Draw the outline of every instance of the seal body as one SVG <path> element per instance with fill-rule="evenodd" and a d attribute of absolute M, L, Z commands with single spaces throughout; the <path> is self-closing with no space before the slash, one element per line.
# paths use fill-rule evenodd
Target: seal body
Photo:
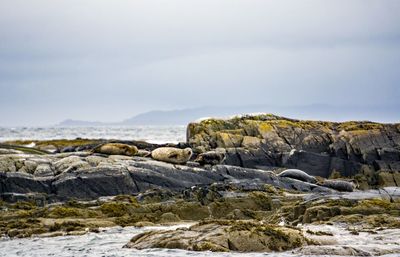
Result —
<path fill-rule="evenodd" d="M 156 160 L 172 163 L 177 164 L 184 164 L 191 158 L 192 154 L 192 150 L 191 148 L 187 148 L 183 149 L 172 147 L 161 147 L 156 149 L 151 152 L 151 157 Z"/>
<path fill-rule="evenodd" d="M 138 150 L 136 146 L 118 143 L 108 143 L 101 145 L 93 149 L 93 152 L 96 153 L 111 155 L 118 155 L 133 156 L 137 154 Z"/>
<path fill-rule="evenodd" d="M 306 182 L 312 183 L 316 183 L 317 181 L 315 177 L 309 175 L 305 172 L 301 170 L 297 169 L 288 169 L 283 171 L 277 176 L 283 177 L 287 177 L 299 180 Z"/>
<path fill-rule="evenodd" d="M 351 182 L 340 180 L 326 179 L 322 184 L 322 186 L 330 188 L 338 191 L 349 192 L 353 192 L 354 188 L 355 185 Z"/>
<path fill-rule="evenodd" d="M 216 165 L 222 163 L 225 158 L 225 154 L 223 152 L 213 151 L 209 151 L 204 153 L 199 154 L 195 160 L 195 162 L 197 162 L 201 165 L 209 164 L 212 165 Z"/>

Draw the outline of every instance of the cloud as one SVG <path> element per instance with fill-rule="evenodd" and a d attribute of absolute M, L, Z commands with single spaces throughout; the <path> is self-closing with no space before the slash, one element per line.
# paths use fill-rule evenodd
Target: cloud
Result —
<path fill-rule="evenodd" d="M 120 120 L 146 110 L 191 107 L 205 105 L 263 104 L 288 105 L 316 103 L 343 104 L 395 104 L 399 99 L 400 30 L 400 1 L 288 1 L 224 0 L 214 1 L 156 0 L 138 1 L 118 0 L 54 1 L 48 0 L 30 1 L 14 0 L 0 2 L 0 113 L 4 124 L 50 124 L 66 118 L 94 120 Z"/>

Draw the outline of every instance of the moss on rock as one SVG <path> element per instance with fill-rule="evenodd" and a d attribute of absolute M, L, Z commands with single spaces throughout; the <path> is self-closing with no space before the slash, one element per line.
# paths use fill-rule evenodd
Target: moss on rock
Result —
<path fill-rule="evenodd" d="M 132 213 L 132 209 L 136 207 L 134 206 L 126 203 L 120 202 L 107 202 L 103 204 L 100 207 L 101 212 L 109 217 L 118 217 L 123 216 L 123 215 Z"/>

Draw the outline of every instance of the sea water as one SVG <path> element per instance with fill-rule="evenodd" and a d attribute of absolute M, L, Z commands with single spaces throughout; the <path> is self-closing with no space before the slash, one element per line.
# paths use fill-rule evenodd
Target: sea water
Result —
<path fill-rule="evenodd" d="M 40 140 L 63 139 L 88 138 L 89 139 L 108 139 L 131 140 L 141 140 L 153 143 L 169 143 L 186 142 L 186 126 L 97 126 L 95 127 L 13 127 L 0 127 L 0 142 L 15 140 Z"/>

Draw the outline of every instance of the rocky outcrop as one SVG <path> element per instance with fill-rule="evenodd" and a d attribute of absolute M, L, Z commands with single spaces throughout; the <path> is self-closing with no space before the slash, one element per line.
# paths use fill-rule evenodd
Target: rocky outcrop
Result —
<path fill-rule="evenodd" d="M 33 197 L 46 198 L 50 201 L 65 200 L 72 198 L 87 200 L 94 199 L 103 196 L 112 196 L 122 194 L 135 194 L 152 189 L 164 189 L 177 192 L 196 186 L 206 186 L 217 183 L 234 186 L 246 191 L 261 189 L 267 184 L 280 188 L 305 192 L 331 192 L 332 190 L 327 187 L 290 178 L 277 176 L 275 172 L 227 165 L 217 165 L 206 167 L 195 167 L 184 165 L 176 165 L 153 160 L 149 158 L 112 155 L 108 156 L 100 155 L 92 155 L 88 152 L 76 152 L 47 155 L 8 154 L 0 156 L 0 197 L 5 200 L 12 201 L 25 197 Z"/>
<path fill-rule="evenodd" d="M 245 252 L 258 252 L 287 251 L 307 244 L 307 241 L 299 229 L 290 228 L 271 225 L 267 225 L 257 222 L 229 221 L 204 222 L 186 229 L 179 229 L 172 231 L 152 231 L 135 236 L 131 240 L 125 247 L 138 249 L 159 248 L 184 249 L 185 250 L 222 252 L 234 251 Z"/>
<path fill-rule="evenodd" d="M 233 165 L 250 168 L 260 168 L 267 169 L 273 166 L 301 169 L 314 176 L 329 177 L 333 171 L 337 171 L 343 176 L 353 176 L 357 174 L 369 175 L 381 171 L 400 172 L 400 124 L 383 124 L 371 122 L 345 122 L 341 123 L 329 122 L 297 120 L 266 114 L 265 115 L 247 116 L 236 117 L 228 120 L 216 119 L 209 119 L 189 124 L 187 130 L 187 141 L 197 154 L 223 147 L 226 151 L 225 164 Z"/>

